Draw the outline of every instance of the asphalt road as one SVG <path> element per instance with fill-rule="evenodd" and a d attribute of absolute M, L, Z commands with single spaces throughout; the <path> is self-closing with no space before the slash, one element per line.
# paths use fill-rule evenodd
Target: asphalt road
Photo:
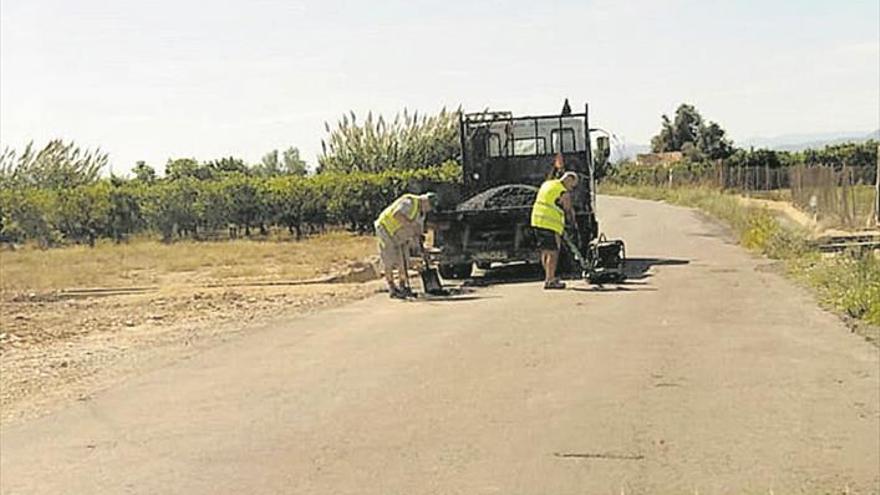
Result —
<path fill-rule="evenodd" d="M 810 296 L 768 268 L 769 263 L 726 241 L 722 229 L 687 209 L 628 199 L 602 198 L 600 205 L 606 232 L 627 239 L 634 277 L 628 284 L 593 291 L 582 281 L 563 292 L 544 292 L 536 282 L 502 283 L 476 288 L 454 300 L 402 303 L 378 296 L 343 308 L 255 331 L 166 367 L 137 375 L 120 385 L 43 418 L 6 427 L 0 437 L 0 485 L 3 493 L 170 493 L 499 494 L 742 493 L 877 493 L 880 489 L 880 373 L 878 349 L 848 331 L 838 318 L 817 308 Z"/>

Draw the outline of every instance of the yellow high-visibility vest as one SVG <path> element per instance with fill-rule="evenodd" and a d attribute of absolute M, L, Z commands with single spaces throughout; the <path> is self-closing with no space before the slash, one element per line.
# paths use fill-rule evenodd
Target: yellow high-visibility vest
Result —
<path fill-rule="evenodd" d="M 404 194 L 381 212 L 374 225 L 377 229 L 381 227 L 387 232 L 389 236 L 393 237 L 402 226 L 400 222 L 395 218 L 394 213 L 402 201 L 406 199 L 412 199 L 414 207 L 407 216 L 410 220 L 415 220 L 419 214 L 421 204 L 419 196 L 414 194 Z"/>
<path fill-rule="evenodd" d="M 563 209 L 557 205 L 557 200 L 566 190 L 561 180 L 553 179 L 544 182 L 539 189 L 531 214 L 531 226 L 550 230 L 560 235 L 564 232 L 565 216 Z"/>

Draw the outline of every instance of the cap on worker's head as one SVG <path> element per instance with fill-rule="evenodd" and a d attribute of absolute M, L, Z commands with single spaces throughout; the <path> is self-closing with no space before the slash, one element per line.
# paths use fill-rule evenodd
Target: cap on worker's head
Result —
<path fill-rule="evenodd" d="M 560 178 L 561 181 L 564 181 L 568 179 L 574 179 L 575 185 L 579 180 L 579 178 L 575 172 L 571 171 L 565 171 Z"/>
<path fill-rule="evenodd" d="M 428 192 L 424 194 L 423 193 L 422 198 L 427 200 L 430 205 L 432 209 L 436 209 L 439 203 L 439 198 L 434 192 Z"/>

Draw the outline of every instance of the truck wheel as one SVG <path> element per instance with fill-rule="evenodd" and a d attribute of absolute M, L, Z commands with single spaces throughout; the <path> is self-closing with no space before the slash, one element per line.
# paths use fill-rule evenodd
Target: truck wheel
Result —
<path fill-rule="evenodd" d="M 470 277 L 472 269 L 472 264 L 449 264 L 443 265 L 442 263 L 439 267 L 441 277 L 445 279 L 460 279 Z"/>

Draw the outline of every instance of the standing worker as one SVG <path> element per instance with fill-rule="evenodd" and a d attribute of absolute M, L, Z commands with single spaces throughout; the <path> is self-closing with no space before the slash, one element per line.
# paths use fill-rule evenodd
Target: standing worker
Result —
<path fill-rule="evenodd" d="M 537 244 L 541 254 L 541 260 L 545 273 L 544 289 L 564 289 L 565 285 L 556 275 L 561 239 L 565 228 L 566 218 L 577 229 L 577 224 L 570 193 L 574 190 L 579 180 L 577 174 L 571 171 L 565 171 L 559 179 L 549 179 L 542 184 L 538 192 L 531 213 L 531 223 L 537 239 Z"/>
<path fill-rule="evenodd" d="M 404 194 L 381 212 L 374 225 L 378 240 L 379 250 L 389 291 L 391 297 L 403 299 L 414 296 L 408 285 L 408 279 L 406 258 L 409 254 L 410 243 L 415 241 L 420 248 L 426 214 L 436 207 L 438 200 L 436 194 L 429 192 L 421 195 Z M 399 287 L 395 284 L 393 272 L 397 268 Z"/>

